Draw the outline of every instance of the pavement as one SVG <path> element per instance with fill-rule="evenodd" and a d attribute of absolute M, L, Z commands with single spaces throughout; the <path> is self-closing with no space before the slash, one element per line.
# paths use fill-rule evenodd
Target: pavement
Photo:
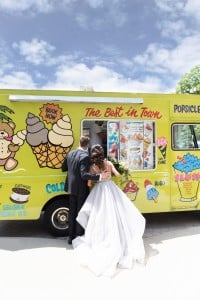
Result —
<path fill-rule="evenodd" d="M 106 299 L 138 299 L 167 300 L 171 299 L 176 300 L 193 300 L 200 299 L 199 277 L 200 267 L 200 218 L 195 217 L 194 221 L 188 224 L 181 219 L 174 219 L 166 224 L 158 221 L 150 223 L 145 231 L 144 240 L 146 252 L 146 265 L 134 265 L 133 269 L 129 270 L 118 270 L 113 278 L 101 277 L 96 277 L 87 269 L 80 266 L 71 245 L 67 245 L 67 238 L 56 238 L 46 234 L 42 235 L 32 227 L 32 238 L 29 230 L 22 235 L 19 232 L 26 223 L 11 225 L 4 231 L 6 227 L 2 227 L 0 231 L 0 296 L 2 300 L 9 300 L 13 299 L 17 300 L 48 299 L 68 299 L 72 300 L 81 299 L 93 300 Z M 12 234 L 8 235 L 8 228 Z"/>

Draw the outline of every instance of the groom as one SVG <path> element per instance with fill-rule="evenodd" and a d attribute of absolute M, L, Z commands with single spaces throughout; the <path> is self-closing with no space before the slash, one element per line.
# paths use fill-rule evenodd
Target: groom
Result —
<path fill-rule="evenodd" d="M 76 218 L 89 193 L 89 188 L 87 182 L 89 180 L 93 180 L 97 181 L 110 178 L 111 176 L 110 172 L 104 172 L 100 174 L 90 174 L 89 169 L 91 164 L 89 154 L 88 156 L 89 138 L 90 137 L 82 136 L 79 141 L 79 147 L 75 150 L 71 151 L 67 154 L 62 166 L 62 171 L 68 171 L 66 178 L 64 190 L 69 193 L 69 236 L 68 243 L 72 245 L 72 240 L 76 237 L 84 234 L 84 230 L 81 226 L 76 220 Z"/>

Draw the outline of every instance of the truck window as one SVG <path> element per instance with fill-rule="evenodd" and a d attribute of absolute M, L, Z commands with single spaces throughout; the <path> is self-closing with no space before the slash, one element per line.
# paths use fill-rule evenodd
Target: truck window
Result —
<path fill-rule="evenodd" d="M 130 170 L 148 170 L 155 169 L 155 157 L 156 153 L 155 148 L 155 122 L 148 120 L 143 121 L 123 120 L 102 120 L 104 124 L 101 124 L 102 140 L 96 139 L 93 138 L 94 132 L 98 132 L 98 129 L 96 125 L 94 120 L 84 120 L 82 123 L 82 134 L 90 136 L 91 142 L 91 146 L 97 142 L 101 143 L 104 149 L 105 156 L 112 160 L 116 160 L 122 162 L 127 165 Z M 93 142 L 95 139 L 95 143 Z"/>
<path fill-rule="evenodd" d="M 189 123 L 185 124 L 181 123 L 182 124 L 173 124 L 172 127 L 172 146 L 173 150 L 192 150 L 199 149 L 200 147 L 200 124 L 195 124 Z"/>

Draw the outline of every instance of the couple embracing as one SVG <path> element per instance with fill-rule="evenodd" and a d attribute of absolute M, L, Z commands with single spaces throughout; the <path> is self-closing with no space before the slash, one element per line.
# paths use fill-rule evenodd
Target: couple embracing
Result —
<path fill-rule="evenodd" d="M 111 175 L 120 176 L 112 163 L 104 158 L 104 152 L 102 146 L 97 144 L 92 146 L 90 157 L 88 153 L 89 137 L 81 136 L 79 144 L 79 148 L 69 152 L 63 163 L 62 170 L 68 172 L 66 180 L 65 189 L 69 194 L 69 236 L 68 243 L 72 245 L 76 252 L 82 265 L 86 266 L 98 276 L 105 275 L 110 277 L 114 275 L 116 268 L 126 268 L 130 269 L 135 261 L 139 262 L 144 261 L 145 253 L 143 241 L 142 237 L 145 229 L 145 219 L 139 211 L 124 193 L 111 179 Z M 96 182 L 90 192 L 89 182 Z"/>

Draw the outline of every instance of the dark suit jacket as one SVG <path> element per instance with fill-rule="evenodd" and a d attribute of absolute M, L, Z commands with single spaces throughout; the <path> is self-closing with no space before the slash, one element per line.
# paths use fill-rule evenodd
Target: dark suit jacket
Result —
<path fill-rule="evenodd" d="M 91 165 L 89 156 L 87 152 L 80 148 L 78 148 L 78 149 L 70 151 L 67 155 L 63 163 L 62 167 L 62 171 L 68 171 L 67 178 L 66 176 L 65 188 L 64 186 L 65 191 L 71 194 L 79 196 L 81 195 L 87 197 L 89 190 L 87 183 L 88 180 L 94 180 L 98 181 L 100 176 L 99 174 L 91 174 L 89 173 L 90 163 Z"/>

